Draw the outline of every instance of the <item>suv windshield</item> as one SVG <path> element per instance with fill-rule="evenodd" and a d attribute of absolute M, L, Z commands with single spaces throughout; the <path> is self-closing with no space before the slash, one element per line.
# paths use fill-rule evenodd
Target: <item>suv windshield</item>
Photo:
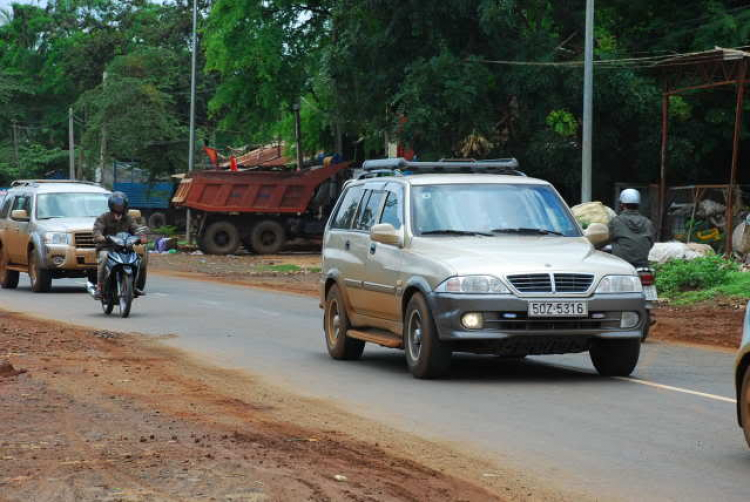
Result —
<path fill-rule="evenodd" d="M 40 194 L 37 198 L 37 219 L 88 217 L 97 217 L 108 210 L 108 194 L 104 193 L 51 193 L 49 194 Z"/>
<path fill-rule="evenodd" d="M 559 235 L 576 238 L 581 235 L 578 227 L 561 199 L 549 185 L 511 184 L 452 184 L 416 186 L 412 188 L 413 206 L 413 227 L 416 235 Z"/>

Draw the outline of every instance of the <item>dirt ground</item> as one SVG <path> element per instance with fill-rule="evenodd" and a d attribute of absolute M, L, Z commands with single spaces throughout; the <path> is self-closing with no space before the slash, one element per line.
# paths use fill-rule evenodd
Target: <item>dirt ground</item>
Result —
<path fill-rule="evenodd" d="M 158 272 L 181 276 L 197 276 L 220 281 L 317 296 L 318 290 L 320 254 L 304 253 L 287 253 L 273 256 L 241 255 L 225 257 L 217 256 L 196 256 L 185 254 L 151 255 L 150 269 Z M 737 348 L 741 339 L 744 310 L 744 304 L 731 301 L 717 301 L 690 307 L 678 307 L 662 306 L 655 310 L 654 317 L 657 321 L 651 332 L 651 339 L 732 348 Z M 273 267 L 291 265 L 301 270 L 291 272 L 273 271 Z"/>
<path fill-rule="evenodd" d="M 174 500 L 269 501 L 307 500 L 416 501 L 561 500 L 561 496 L 517 474 L 450 447 L 400 434 L 381 425 L 346 414 L 329 403 L 302 399 L 240 372 L 218 369 L 145 337 L 82 329 L 0 312 L 0 359 L 10 361 L 16 372 L 0 365 L 0 501 L 170 501 Z"/>
<path fill-rule="evenodd" d="M 318 282 L 320 275 L 320 253 L 298 252 L 290 252 L 282 254 L 262 256 L 247 254 L 225 256 L 205 255 L 193 255 L 185 253 L 169 254 L 149 254 L 149 271 L 176 276 L 201 276 L 205 278 L 218 280 L 235 284 L 241 284 L 315 296 L 318 292 Z"/>

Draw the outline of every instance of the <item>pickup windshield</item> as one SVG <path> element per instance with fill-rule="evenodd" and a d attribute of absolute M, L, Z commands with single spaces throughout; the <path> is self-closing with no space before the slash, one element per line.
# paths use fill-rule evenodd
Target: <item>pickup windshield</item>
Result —
<path fill-rule="evenodd" d="M 57 218 L 97 217 L 104 213 L 108 210 L 108 194 L 104 193 L 51 193 L 47 194 L 40 194 L 37 198 L 37 220 Z"/>
<path fill-rule="evenodd" d="M 493 236 L 514 235 L 545 235 L 575 237 L 581 236 L 579 229 L 563 201 L 549 185 L 513 184 L 448 184 L 417 186 L 412 188 L 413 206 L 413 228 L 416 235 L 489 235 Z"/>

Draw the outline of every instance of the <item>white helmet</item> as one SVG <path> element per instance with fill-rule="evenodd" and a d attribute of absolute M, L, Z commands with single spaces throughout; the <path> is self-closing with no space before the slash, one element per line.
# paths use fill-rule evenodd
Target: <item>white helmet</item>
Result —
<path fill-rule="evenodd" d="M 638 190 L 630 188 L 623 190 L 620 194 L 620 200 L 619 198 L 621 204 L 640 205 L 641 201 L 641 196 Z"/>

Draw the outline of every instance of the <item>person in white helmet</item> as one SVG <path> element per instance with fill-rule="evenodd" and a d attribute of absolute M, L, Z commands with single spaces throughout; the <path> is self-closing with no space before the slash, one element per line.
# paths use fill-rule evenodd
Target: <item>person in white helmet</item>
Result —
<path fill-rule="evenodd" d="M 609 229 L 612 246 L 612 254 L 626 260 L 635 267 L 649 267 L 648 255 L 655 242 L 655 231 L 654 226 L 650 220 L 642 215 L 638 211 L 641 201 L 640 193 L 634 189 L 624 189 L 620 195 L 620 214 L 611 220 L 609 224 Z"/>

